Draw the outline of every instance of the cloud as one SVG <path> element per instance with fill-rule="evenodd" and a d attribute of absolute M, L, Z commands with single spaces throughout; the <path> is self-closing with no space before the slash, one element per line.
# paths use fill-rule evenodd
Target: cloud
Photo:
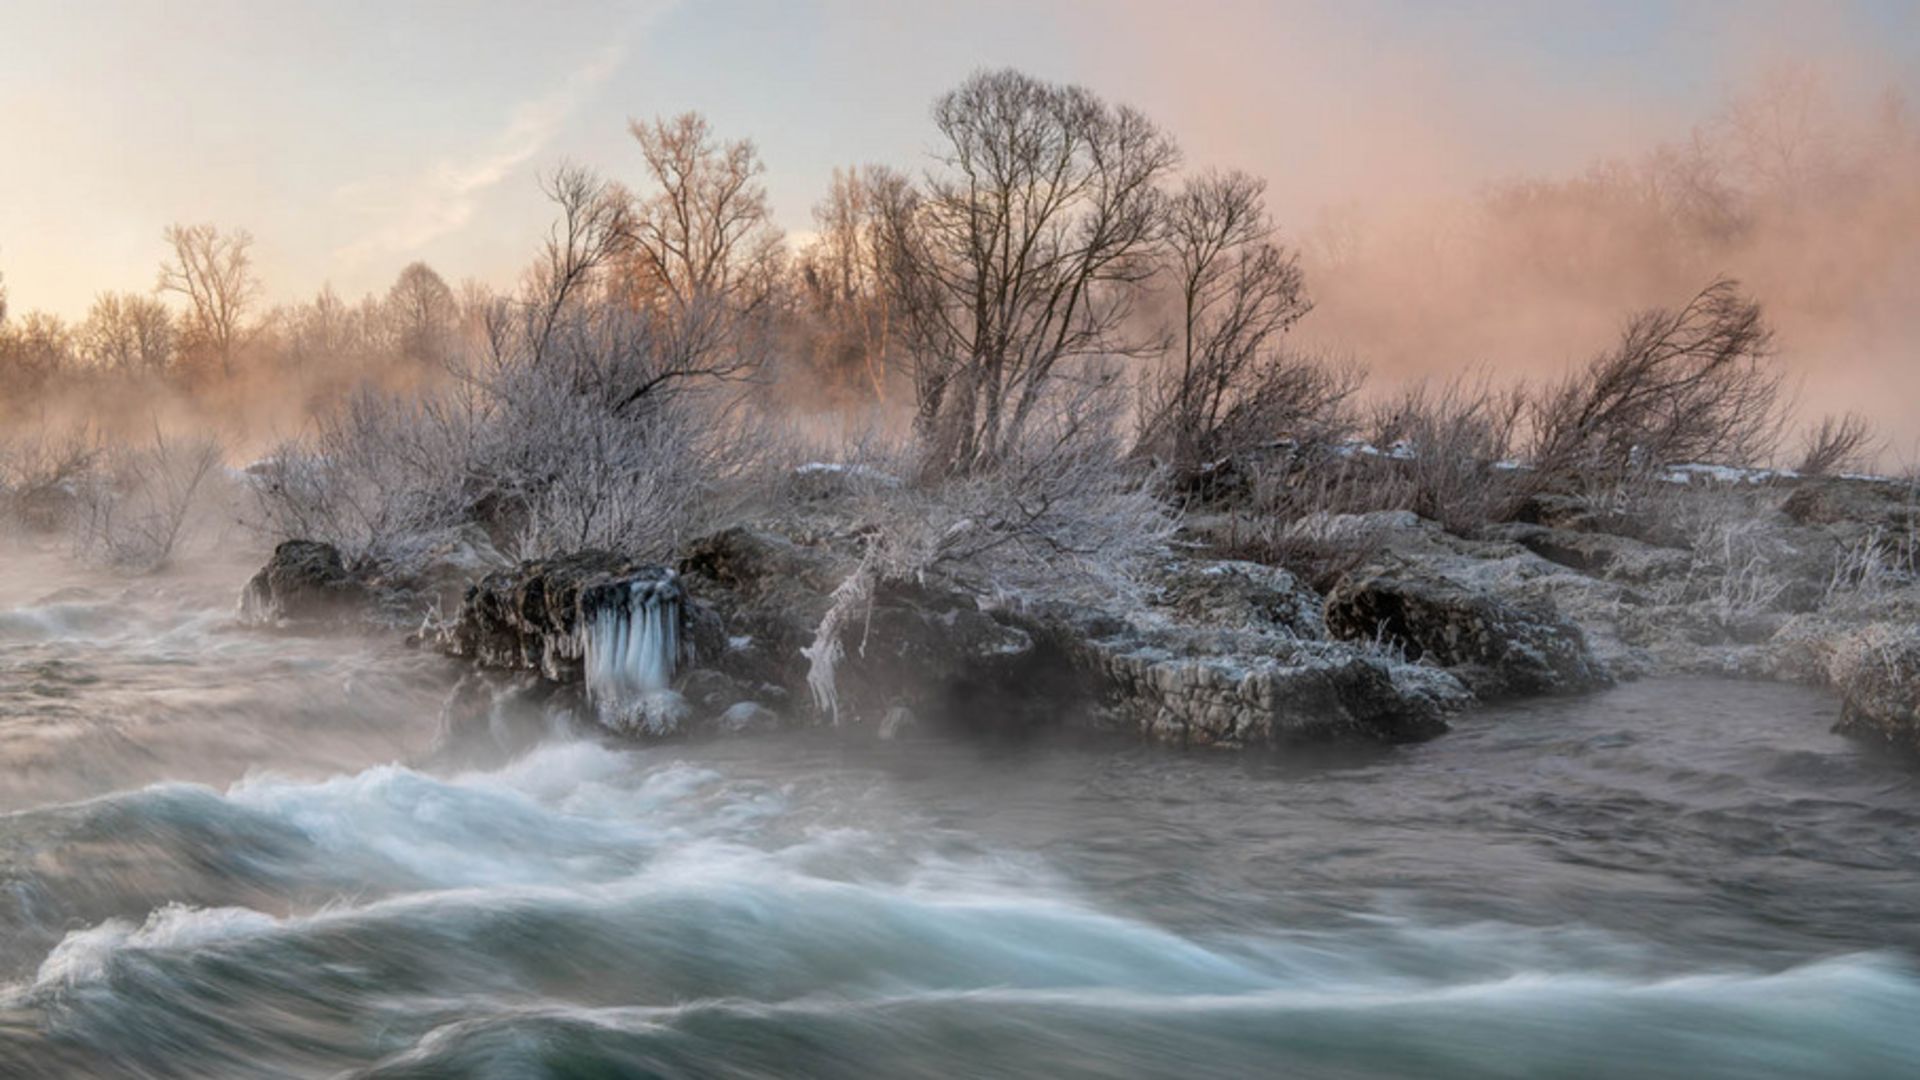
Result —
<path fill-rule="evenodd" d="M 469 155 L 456 160 L 443 160 L 397 186 L 389 204 L 379 212 L 381 223 L 335 251 L 335 257 L 348 266 L 358 266 L 376 258 L 412 255 L 439 238 L 458 232 L 472 221 L 484 197 L 542 150 L 567 122 L 622 65 L 629 51 L 624 38 L 604 49 L 548 93 L 518 105 L 507 116 L 505 126 Z M 373 182 L 360 182 L 338 189 L 336 198 L 357 201 L 380 186 Z"/>

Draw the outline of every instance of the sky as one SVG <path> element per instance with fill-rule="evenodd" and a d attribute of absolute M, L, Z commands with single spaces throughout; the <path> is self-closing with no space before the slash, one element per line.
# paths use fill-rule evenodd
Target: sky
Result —
<path fill-rule="evenodd" d="M 779 224 L 802 231 L 836 164 L 922 162 L 931 145 L 930 100 L 977 68 L 1011 65 L 1139 106 L 1178 136 L 1192 165 L 1239 165 L 1267 177 L 1281 221 L 1306 221 L 1326 206 L 1399 189 L 1462 190 L 1514 171 L 1571 169 L 1595 156 L 1679 135 L 1749 70 L 1785 55 L 1920 89 L 1920 0 L 1485 3 L 1382 0 L 1317 5 L 1224 0 L 929 4 L 806 0 L 294 3 L 236 0 L 0 0 L 0 267 L 15 311 L 41 307 L 77 319 L 98 291 L 151 289 L 167 223 L 203 221 L 251 230 L 268 296 L 291 301 L 329 284 L 346 296 L 384 290 L 404 264 L 423 258 L 449 278 L 509 283 L 538 243 L 548 219 L 536 178 L 566 160 L 635 182 L 641 169 L 627 120 L 701 109 L 721 134 L 755 139 Z"/>

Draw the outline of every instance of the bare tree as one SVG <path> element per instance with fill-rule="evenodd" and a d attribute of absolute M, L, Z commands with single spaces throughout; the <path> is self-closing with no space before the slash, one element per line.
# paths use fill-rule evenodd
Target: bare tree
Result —
<path fill-rule="evenodd" d="M 364 347 L 364 330 L 356 312 L 346 304 L 330 286 L 324 286 L 310 302 L 299 305 L 279 319 L 284 331 L 285 359 L 298 367 L 337 363 L 345 358 L 357 355 Z"/>
<path fill-rule="evenodd" d="M 1190 470 L 1235 449 L 1229 442 L 1297 434 L 1285 429 L 1297 421 L 1316 418 L 1345 399 L 1355 387 L 1331 367 L 1293 362 L 1276 351 L 1277 339 L 1310 309 L 1297 256 L 1272 241 L 1273 226 L 1264 206 L 1264 182 L 1246 174 L 1209 172 L 1190 179 L 1167 204 L 1165 240 L 1179 308 L 1178 358 L 1149 383 L 1143 418 L 1143 444 L 1170 459 L 1179 470 Z"/>
<path fill-rule="evenodd" d="M 176 224 L 165 229 L 164 236 L 172 251 L 172 258 L 160 270 L 157 289 L 186 296 L 189 304 L 185 327 L 190 343 L 211 350 L 219 359 L 223 375 L 232 376 L 234 355 L 247 336 L 246 315 L 259 292 L 259 284 L 253 273 L 250 251 L 254 239 L 245 229 L 224 233 L 211 224 L 189 226 Z"/>
<path fill-rule="evenodd" d="M 452 343 L 457 306 L 452 290 L 441 277 L 424 262 L 415 262 L 404 268 L 389 291 L 385 302 L 386 312 L 397 337 L 398 350 L 403 358 L 424 365 L 440 365 L 447 359 Z"/>
<path fill-rule="evenodd" d="M 80 352 L 93 365 L 129 374 L 165 374 L 172 363 L 175 337 L 172 315 L 160 300 L 138 294 L 102 293 L 97 297 L 77 335 Z"/>
<path fill-rule="evenodd" d="M 1174 143 L 1143 115 L 1127 107 L 1109 105 L 1081 87 L 1051 84 L 1011 70 L 978 73 L 936 102 L 933 116 L 946 145 L 919 187 L 885 176 L 876 188 L 884 224 L 890 296 L 911 362 L 920 430 L 936 449 L 927 465 L 956 474 L 992 465 L 1018 443 L 1064 361 L 1134 353 L 1144 347 L 1123 334 L 1137 285 L 1150 275 L 1162 196 L 1157 185 L 1178 160 Z"/>
<path fill-rule="evenodd" d="M 38 311 L 30 311 L 9 324 L 0 335 L 0 388 L 22 397 L 37 391 L 49 381 L 72 367 L 76 356 L 74 336 L 71 326 L 57 316 Z"/>
<path fill-rule="evenodd" d="M 543 361 L 563 317 L 592 290 L 604 268 L 629 246 L 632 222 L 628 192 L 578 166 L 564 166 L 543 181 L 544 189 L 561 214 L 528 276 L 518 308 L 524 317 L 519 336 L 529 359 L 536 363 Z M 496 360 L 506 353 L 511 329 L 503 319 L 516 305 L 495 305 L 487 334 Z"/>
<path fill-rule="evenodd" d="M 1718 125 L 1725 133 L 1735 162 L 1757 188 L 1768 194 L 1792 198 L 1807 190 L 1822 170 L 1832 169 L 1838 148 L 1834 127 L 1836 116 L 1829 90 L 1819 73 L 1809 65 L 1784 65 L 1771 68 L 1751 91 L 1731 101 L 1720 116 Z"/>
<path fill-rule="evenodd" d="M 888 346 L 891 335 L 891 304 L 882 284 L 882 265 L 877 206 L 870 172 L 835 169 L 828 195 L 813 211 L 818 237 L 801 255 L 798 275 L 802 293 L 817 324 L 815 346 L 823 367 L 836 374 L 856 370 L 875 400 L 885 400 Z"/>
<path fill-rule="evenodd" d="M 1768 455 L 1779 436 L 1778 406 L 1782 375 L 1770 354 L 1771 335 L 1757 303 L 1741 294 L 1735 281 L 1719 278 L 1678 309 L 1652 309 L 1629 319 L 1616 346 L 1540 396 L 1533 405 L 1533 459 L 1542 475 L 1616 478 L 1664 465 L 1693 462 L 1748 465 Z"/>
<path fill-rule="evenodd" d="M 782 238 L 771 222 L 765 190 L 759 179 L 765 170 L 750 140 L 718 141 L 701 115 L 689 112 L 671 120 L 633 121 L 629 128 L 640 145 L 655 192 L 636 203 L 632 224 L 631 271 L 627 284 L 633 302 L 651 311 L 670 332 L 676 368 L 722 377 L 746 373 L 757 359 L 746 339 L 756 317 L 768 310 L 777 288 Z"/>

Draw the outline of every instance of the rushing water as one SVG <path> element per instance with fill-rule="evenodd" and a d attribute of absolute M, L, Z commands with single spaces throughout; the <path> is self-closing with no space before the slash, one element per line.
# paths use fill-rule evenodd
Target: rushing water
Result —
<path fill-rule="evenodd" d="M 1113 741 L 972 742 L 821 732 L 651 747 L 598 738 L 547 716 L 441 716 L 454 668 L 385 643 L 260 635 L 231 625 L 232 579 L 219 575 L 51 592 L 52 575 L 15 569 L 0 601 L 0 1076 L 442 1076 L 1907 1077 L 1920 1069 L 1920 770 L 1830 735 L 1831 701 L 1796 688 L 1708 681 L 1655 681 L 1584 699 L 1488 711 L 1424 746 L 1248 756 L 1160 751 Z"/>

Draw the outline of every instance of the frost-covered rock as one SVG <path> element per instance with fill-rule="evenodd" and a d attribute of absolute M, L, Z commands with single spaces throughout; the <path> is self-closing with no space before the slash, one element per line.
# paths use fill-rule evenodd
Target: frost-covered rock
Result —
<path fill-rule="evenodd" d="M 1689 551 L 1651 544 L 1630 537 L 1601 532 L 1591 532 L 1522 523 L 1516 523 L 1487 530 L 1487 538 L 1510 540 L 1543 558 L 1587 575 L 1641 586 L 1683 580 L 1694 565 L 1694 557 Z"/>
<path fill-rule="evenodd" d="M 1322 599 L 1285 569 L 1240 560 L 1204 560 L 1180 559 L 1165 564 L 1153 582 L 1152 604 L 1170 617 L 1190 623 L 1230 629 L 1278 633 L 1310 641 L 1327 638 Z"/>
<path fill-rule="evenodd" d="M 1330 633 L 1343 640 L 1376 641 L 1388 647 L 1403 649 L 1410 660 L 1425 661 L 1451 671 L 1482 698 L 1577 692 L 1611 684 L 1611 677 L 1591 653 L 1581 629 L 1545 604 L 1521 605 L 1410 565 L 1365 571 L 1345 576 L 1328 595 L 1326 617 Z"/>
<path fill-rule="evenodd" d="M 967 591 L 931 581 L 879 583 L 840 630 L 835 680 L 840 717 L 844 722 L 877 723 L 895 706 L 906 706 L 932 721 L 969 726 L 1023 725 L 1044 708 L 1045 664 L 1030 633 L 1011 614 L 987 610 Z M 849 550 L 826 543 L 806 545 L 767 531 L 735 528 L 695 541 L 679 564 L 681 571 L 722 620 L 731 646 L 715 665 L 742 683 L 779 686 L 797 698 L 809 696 L 807 656 L 834 592 L 858 564 Z"/>
<path fill-rule="evenodd" d="M 1920 752 L 1920 625 L 1879 623 L 1850 632 L 1833 644 L 1826 666 L 1829 681 L 1842 697 L 1843 711 L 1835 730 L 1883 741 L 1910 751 Z"/>
<path fill-rule="evenodd" d="M 685 665 L 701 655 L 716 655 L 725 650 L 725 638 L 712 616 L 689 601 L 672 568 L 633 562 L 605 552 L 591 551 L 529 563 L 485 576 L 469 592 L 456 618 L 435 636 L 440 650 L 493 668 L 536 671 L 551 681 L 581 684 L 601 723 L 616 730 L 659 735 L 677 731 L 691 712 L 673 684 Z"/>
<path fill-rule="evenodd" d="M 763 733 L 777 730 L 781 725 L 781 718 L 776 712 L 762 704 L 752 701 L 739 701 L 723 710 L 712 724 L 716 730 L 724 734 L 734 735 Z"/>
<path fill-rule="evenodd" d="M 361 617 L 370 596 L 363 578 L 349 571 L 338 549 L 327 543 L 305 540 L 289 540 L 278 545 L 267 564 L 245 584 L 239 601 L 241 618 L 256 624 L 345 622 Z"/>
<path fill-rule="evenodd" d="M 897 488 L 900 483 L 898 478 L 884 471 L 859 463 L 812 462 L 793 468 L 789 478 L 789 495 L 799 501 L 822 501 L 840 498 L 862 491 Z"/>
<path fill-rule="evenodd" d="M 1395 741 L 1429 736 L 1445 729 L 1444 713 L 1470 698 L 1458 681 L 1437 670 L 1406 671 L 1359 646 L 1327 641 L 1318 597 L 1281 569 L 1243 562 L 1170 557 L 1135 596 L 1114 597 L 1107 611 L 1046 601 L 986 605 L 952 583 L 880 581 L 839 631 L 835 689 L 843 722 L 874 723 L 883 732 L 900 727 L 908 716 L 945 727 L 1016 729 L 1076 722 L 1133 730 L 1161 742 L 1217 746 L 1265 746 L 1296 739 L 1348 736 Z M 801 650 L 810 646 L 833 591 L 858 565 L 850 549 L 800 543 L 763 531 L 736 529 L 697 541 L 680 564 L 686 579 L 722 618 L 734 647 L 717 664 L 741 682 L 773 681 L 806 693 Z"/>
<path fill-rule="evenodd" d="M 1042 605 L 1029 614 L 1045 652 L 1062 657 L 1078 678 L 1070 685 L 1094 707 L 1084 713 L 1096 724 L 1135 731 L 1155 741 L 1177 745 L 1241 748 L 1340 738 L 1398 742 L 1427 738 L 1447 730 L 1445 716 L 1472 700 L 1456 678 L 1436 669 L 1403 663 L 1364 644 L 1329 641 L 1321 598 L 1283 569 L 1240 561 L 1175 558 L 1153 568 L 1134 602 L 1118 598 L 1105 609 Z"/>
<path fill-rule="evenodd" d="M 897 705 L 888 709 L 882 718 L 876 732 L 879 738 L 885 740 L 898 739 L 918 726 L 918 717 L 909 707 Z"/>
<path fill-rule="evenodd" d="M 1468 697 L 1456 682 L 1436 671 L 1437 682 L 1424 685 L 1413 679 L 1397 680 L 1389 662 L 1342 643 L 1301 641 L 1268 644 L 1271 651 L 1237 648 L 1188 632 L 1122 633 L 1083 637 L 1073 648 L 1078 663 L 1093 674 L 1108 722 L 1135 729 L 1155 741 L 1179 745 L 1239 748 L 1348 737 L 1387 742 L 1416 741 L 1446 732 L 1445 713 Z"/>
<path fill-rule="evenodd" d="M 468 589 L 488 574 L 511 569 L 516 564 L 499 552 L 484 529 L 471 524 L 418 538 L 407 550 L 396 552 L 370 585 L 381 595 L 381 606 L 394 612 L 400 621 L 417 622 L 423 614 L 437 614 L 441 618 L 452 618 Z"/>

